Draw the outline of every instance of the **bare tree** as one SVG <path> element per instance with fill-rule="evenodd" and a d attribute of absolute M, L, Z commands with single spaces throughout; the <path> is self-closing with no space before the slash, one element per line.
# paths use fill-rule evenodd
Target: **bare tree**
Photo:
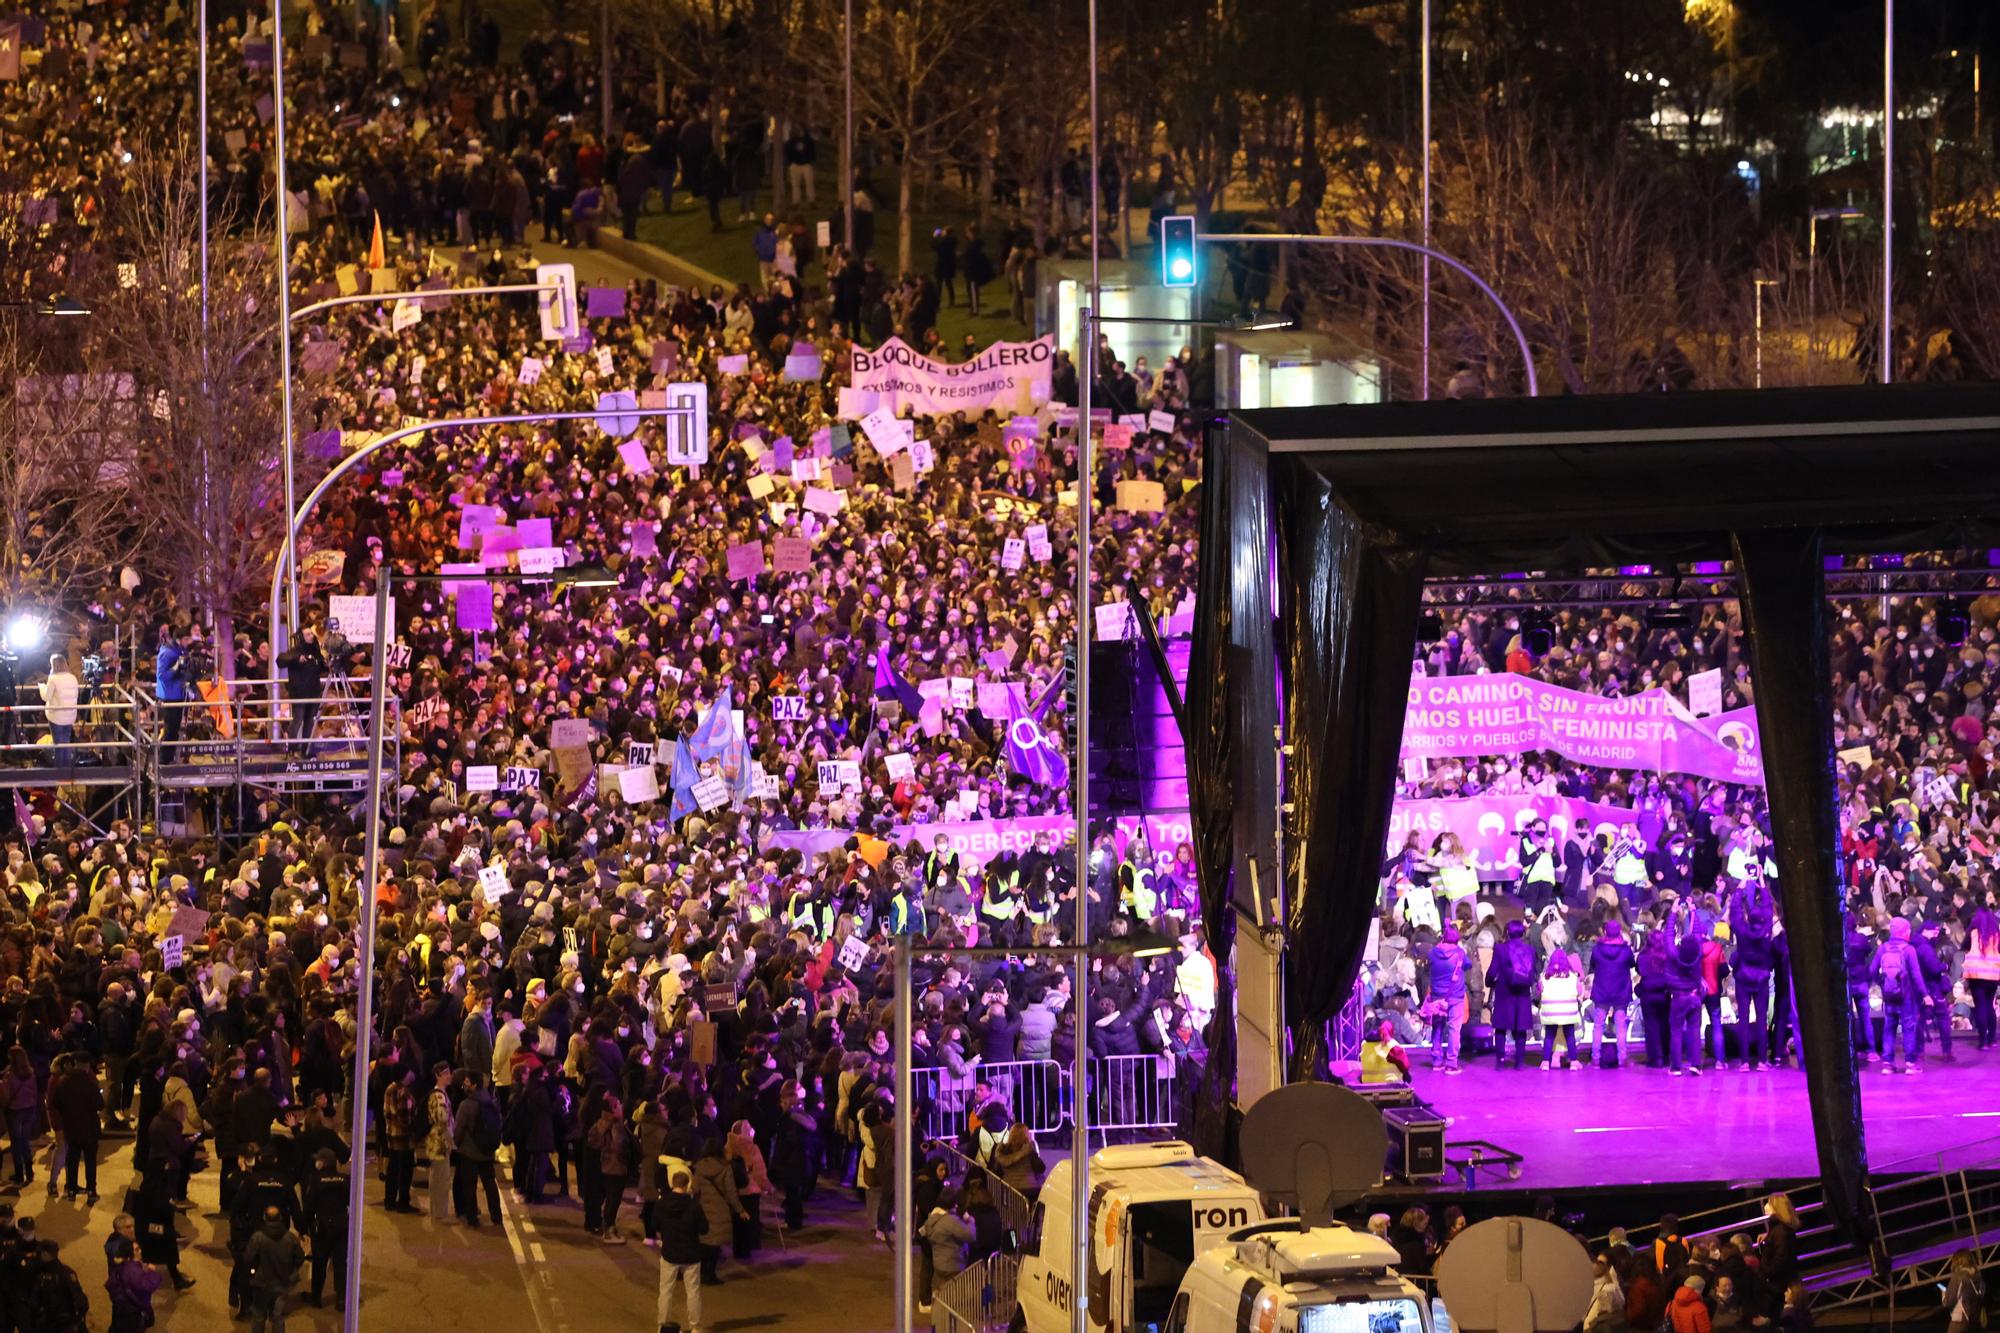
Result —
<path fill-rule="evenodd" d="M 911 270 L 913 259 L 913 195 L 919 172 L 934 164 L 947 146 L 985 118 L 983 96 L 988 84 L 977 69 L 979 51 L 995 33 L 995 7 L 991 0 L 860 0 L 854 6 L 854 90 L 857 114 L 874 123 L 890 142 L 898 158 L 898 269 Z M 811 21 L 811 34 L 803 43 L 804 63 L 817 77 L 837 83 L 843 76 L 842 14 L 836 6 L 824 2 Z"/>
<path fill-rule="evenodd" d="M 132 283 L 111 293 L 105 326 L 110 363 L 130 367 L 139 394 L 137 508 L 150 530 L 143 557 L 155 574 L 175 587 L 185 603 L 206 613 L 222 646 L 233 640 L 236 617 L 255 606 L 255 591 L 268 574 L 283 530 L 279 411 L 272 385 L 276 382 L 275 303 L 267 244 L 233 232 L 230 217 L 213 217 L 208 309 L 204 314 L 198 259 L 199 197 L 192 155 L 181 142 L 148 149 L 127 180 L 119 220 L 136 259 Z M 216 656 L 225 670 L 232 659 L 226 648 Z M 312 480 L 301 458 L 301 487 Z"/>
<path fill-rule="evenodd" d="M 44 346 L 13 321 L 0 326 L 0 598 L 10 610 L 32 607 L 56 611 L 83 593 L 99 588 L 131 555 L 144 531 L 132 507 L 136 481 L 136 396 L 133 376 L 120 372 L 79 374 L 55 364 Z"/>

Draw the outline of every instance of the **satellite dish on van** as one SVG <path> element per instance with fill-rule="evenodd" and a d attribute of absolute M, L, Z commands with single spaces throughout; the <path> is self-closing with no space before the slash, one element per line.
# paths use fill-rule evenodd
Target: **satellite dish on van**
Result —
<path fill-rule="evenodd" d="M 1467 1227 L 1440 1255 L 1435 1267 L 1438 1292 L 1450 1312 L 1454 1327 L 1464 1333 L 1531 1333 L 1574 1329 L 1589 1311 L 1594 1275 L 1592 1261 L 1582 1244 L 1555 1224 L 1527 1218 L 1502 1216 Z"/>
<path fill-rule="evenodd" d="M 1239 1137 L 1244 1177 L 1259 1191 L 1295 1208 L 1306 1227 L 1330 1226 L 1334 1209 L 1363 1197 L 1381 1184 L 1388 1146 L 1387 1131 L 1380 1112 L 1372 1103 L 1344 1086 L 1321 1083 L 1297 1083 L 1278 1088 L 1258 1100 L 1246 1113 Z"/>

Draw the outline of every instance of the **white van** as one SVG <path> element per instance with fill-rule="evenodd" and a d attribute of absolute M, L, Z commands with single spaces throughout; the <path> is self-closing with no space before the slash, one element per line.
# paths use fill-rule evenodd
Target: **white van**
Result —
<path fill-rule="evenodd" d="M 1258 1194 L 1239 1174 L 1197 1154 L 1186 1142 L 1170 1141 L 1104 1148 L 1090 1158 L 1091 1273 L 1087 1285 L 1089 1328 L 1124 1333 L 1162 1333 L 1187 1271 L 1202 1254 L 1225 1243 L 1228 1236 L 1265 1218 Z M 1018 1333 L 1069 1333 L 1074 1290 L 1071 1162 L 1054 1165 L 1039 1195 L 1038 1253 L 1023 1256 L 1016 1290 L 1019 1308 L 1011 1326 Z"/>
<path fill-rule="evenodd" d="M 1398 1252 L 1380 1237 L 1338 1226 L 1302 1229 L 1296 1220 L 1278 1220 L 1241 1229 L 1196 1258 L 1185 1275 L 1161 1333 L 1435 1333 L 1430 1306 L 1421 1290 L 1394 1272 Z"/>

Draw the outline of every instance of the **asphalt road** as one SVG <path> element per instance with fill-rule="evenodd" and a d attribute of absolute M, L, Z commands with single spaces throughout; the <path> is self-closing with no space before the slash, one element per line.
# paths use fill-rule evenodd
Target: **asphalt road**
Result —
<path fill-rule="evenodd" d="M 621 1223 L 631 1242 L 610 1247 L 583 1232 L 577 1204 L 551 1203 L 525 1209 L 506 1199 L 502 1169 L 505 1227 L 473 1230 L 380 1210 L 380 1179 L 371 1179 L 364 1228 L 362 1320 L 368 1330 L 478 1329 L 481 1333 L 580 1333 L 584 1330 L 653 1330 L 658 1266 L 656 1252 L 641 1243 L 638 1217 L 629 1196 Z M 866 1228 L 852 1193 L 823 1187 L 808 1209 L 806 1227 L 781 1245 L 775 1226 L 776 1200 L 765 1211 L 767 1245 L 747 1264 L 725 1256 L 722 1287 L 705 1289 L 705 1333 L 755 1329 L 808 1329 L 839 1333 L 872 1333 L 892 1326 L 891 1256 Z M 93 1330 L 106 1327 L 109 1315 L 102 1244 L 132 1177 L 131 1138 L 103 1143 L 99 1203 L 93 1208 L 45 1196 L 47 1140 L 39 1146 L 36 1180 L 23 1192 L 0 1193 L 46 1237 L 57 1240 L 91 1300 Z M 217 1175 L 212 1168 L 194 1179 L 189 1193 L 197 1208 L 181 1216 L 183 1270 L 198 1284 L 183 1294 L 164 1287 L 154 1302 L 161 1329 L 216 1330 L 232 1327 L 227 1305 L 227 1221 L 217 1213 Z M 338 1330 L 329 1284 L 325 1309 L 304 1303 L 305 1272 L 287 1322 L 292 1329 Z M 424 1186 L 420 1170 L 415 1201 L 422 1207 Z"/>

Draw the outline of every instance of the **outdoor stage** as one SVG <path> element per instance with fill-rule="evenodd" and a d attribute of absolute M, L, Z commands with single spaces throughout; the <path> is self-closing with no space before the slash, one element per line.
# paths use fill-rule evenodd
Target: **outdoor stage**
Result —
<path fill-rule="evenodd" d="M 1817 1177 L 1818 1169 L 1803 1073 L 1798 1070 L 1710 1071 L 1696 1078 L 1636 1066 L 1617 1070 L 1543 1071 L 1535 1066 L 1496 1072 L 1490 1057 L 1467 1061 L 1458 1077 L 1432 1074 L 1425 1053 L 1412 1051 L 1416 1094 L 1449 1119 L 1446 1143 L 1480 1138 L 1525 1156 L 1517 1183 L 1491 1167 L 1480 1170 L 1479 1187 L 1547 1190 L 1611 1186 L 1718 1184 Z M 1883 1074 L 1877 1064 L 1861 1070 L 1867 1152 L 1871 1169 L 1937 1170 L 1937 1161 L 1900 1161 L 2000 1137 L 2000 1050 L 1976 1054 L 1968 1041 L 1955 1044 L 1956 1063 L 1941 1062 L 1933 1049 L 1921 1076 Z M 1455 1191 L 1463 1187 L 1454 1173 L 1438 1188 Z"/>

